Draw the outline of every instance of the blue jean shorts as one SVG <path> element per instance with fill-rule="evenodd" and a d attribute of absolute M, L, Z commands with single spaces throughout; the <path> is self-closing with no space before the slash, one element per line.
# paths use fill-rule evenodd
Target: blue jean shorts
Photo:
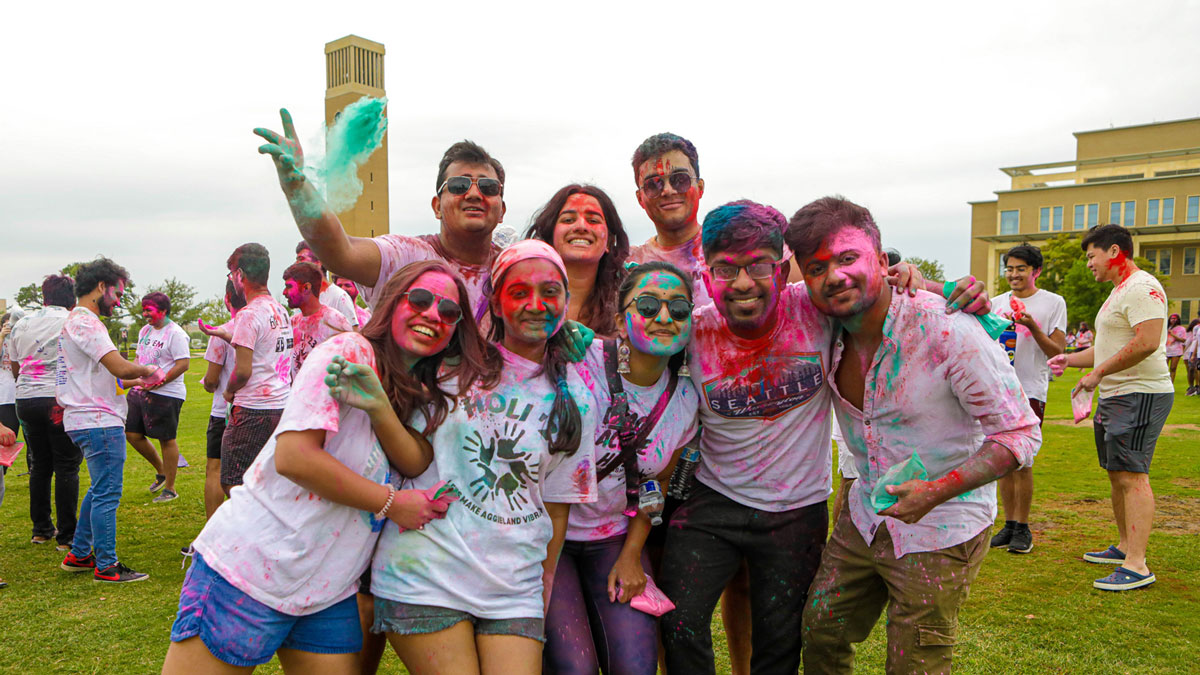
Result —
<path fill-rule="evenodd" d="M 197 552 L 182 587 L 178 613 L 171 631 L 171 641 L 176 642 L 198 636 L 213 655 L 225 663 L 241 667 L 262 665 L 270 661 L 278 649 L 285 648 L 320 654 L 341 654 L 362 651 L 362 636 L 356 600 L 353 595 L 317 613 L 296 617 L 272 609 L 236 588 L 206 564 Z"/>

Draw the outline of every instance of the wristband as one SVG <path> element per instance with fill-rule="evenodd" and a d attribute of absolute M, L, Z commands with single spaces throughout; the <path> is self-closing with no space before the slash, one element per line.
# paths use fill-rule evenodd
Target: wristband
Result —
<path fill-rule="evenodd" d="M 386 519 L 388 512 L 393 502 L 396 492 L 396 490 L 388 483 L 389 494 L 385 503 L 379 512 L 375 513 L 375 519 L 381 521 Z"/>

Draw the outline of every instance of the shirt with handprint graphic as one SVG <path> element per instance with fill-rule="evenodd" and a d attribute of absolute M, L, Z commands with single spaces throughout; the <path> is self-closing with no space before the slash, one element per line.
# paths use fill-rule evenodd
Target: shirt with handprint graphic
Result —
<path fill-rule="evenodd" d="M 368 565 L 382 526 L 372 513 L 328 501 L 277 473 L 275 466 L 276 439 L 282 432 L 318 429 L 326 431 L 324 451 L 358 474 L 380 484 L 394 480 L 388 462 L 365 411 L 336 403 L 324 381 L 326 370 L 334 355 L 342 355 L 346 360 L 375 368 L 374 351 L 364 337 L 351 331 L 330 338 L 314 350 L 298 373 L 278 426 L 254 462 L 247 468 L 244 485 L 233 489 L 229 500 L 215 512 L 193 544 L 208 565 L 232 585 L 277 611 L 296 616 L 313 614 L 355 594 L 360 576 Z"/>
<path fill-rule="evenodd" d="M 655 478 L 669 463 L 676 450 L 689 441 L 696 434 L 699 400 L 697 390 L 689 378 L 682 377 L 657 424 L 638 451 L 639 482 Z M 618 466 L 598 483 L 597 501 L 572 507 L 566 539 L 573 541 L 595 541 L 622 535 L 627 531 L 629 519 L 624 513 L 626 503 L 624 466 Z M 611 402 L 602 341 L 597 340 L 590 345 L 584 360 L 576 366 L 592 395 L 598 412 L 595 447 L 597 472 L 620 460 L 621 450 L 617 436 L 617 429 L 607 424 Z M 625 380 L 623 384 L 633 427 L 640 428 L 644 418 L 653 410 L 668 386 L 669 374 L 665 370 L 659 380 L 651 387 L 642 387 Z"/>
<path fill-rule="evenodd" d="M 596 500 L 596 485 L 593 452 L 596 415 L 591 396 L 575 369 L 567 368 L 567 385 L 580 411 L 582 426 L 580 446 L 574 454 L 550 453 L 547 424 L 556 392 L 539 366 L 500 347 L 505 362 L 498 385 L 488 391 L 476 386 L 460 396 L 444 422 L 429 437 L 436 458 L 427 471 L 404 486 L 423 490 L 445 480 L 459 491 L 462 499 L 450 505 L 445 518 L 432 521 L 421 530 L 399 531 L 395 523 L 386 523 L 372 565 L 372 594 L 395 601 L 455 609 L 486 619 L 543 617 L 542 566 L 554 530 L 544 503 L 578 504 Z M 411 425 L 423 429 L 421 415 L 415 415 Z M 453 379 L 446 390 L 455 391 Z"/>

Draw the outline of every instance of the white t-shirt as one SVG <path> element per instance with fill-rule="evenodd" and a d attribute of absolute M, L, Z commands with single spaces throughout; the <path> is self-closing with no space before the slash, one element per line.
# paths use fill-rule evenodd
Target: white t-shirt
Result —
<path fill-rule="evenodd" d="M 324 382 L 326 367 L 337 353 L 354 362 L 375 368 L 374 352 L 367 341 L 355 332 L 347 332 L 320 345 L 298 375 L 294 386 L 297 395 L 290 397 L 274 433 L 245 473 L 245 482 L 231 491 L 230 499 L 215 512 L 193 544 L 207 564 L 238 589 L 278 611 L 295 616 L 316 613 L 356 593 L 359 577 L 368 565 L 382 524 L 372 513 L 327 501 L 276 472 L 275 464 L 276 439 L 283 432 L 317 429 L 326 430 L 324 451 L 360 475 L 380 484 L 391 482 L 390 466 L 365 412 L 333 401 Z"/>
<path fill-rule="evenodd" d="M 692 277 L 693 298 L 696 308 L 712 303 L 703 279 L 703 273 L 705 266 L 701 243 L 701 236 L 699 232 L 692 240 L 673 247 L 662 247 L 658 244 L 657 236 L 652 237 L 643 244 L 631 248 L 627 261 L 640 264 L 652 261 L 660 261 L 672 264 Z"/>
<path fill-rule="evenodd" d="M 316 347 L 334 335 L 354 330 L 349 321 L 336 310 L 329 306 L 322 304 L 319 310 L 309 317 L 300 312 L 292 315 L 291 320 L 294 344 L 291 369 L 292 376 L 298 373 L 305 360 Z"/>
<path fill-rule="evenodd" d="M 190 341 L 186 333 L 178 324 L 168 319 L 160 330 L 149 324 L 143 326 L 139 333 L 136 354 L 138 364 L 157 366 L 166 374 L 175 364 L 176 360 L 190 358 Z M 154 393 L 186 401 L 186 385 L 184 379 L 185 373 L 151 391 Z"/>
<path fill-rule="evenodd" d="M 680 378 L 675 391 L 645 445 L 637 450 L 640 482 L 656 478 L 668 465 L 676 450 L 688 442 L 696 434 L 699 399 L 694 385 L 689 378 Z M 574 541 L 594 541 L 621 535 L 627 531 L 629 518 L 623 514 L 626 504 L 624 467 L 619 465 L 598 483 L 597 502 L 575 505 L 571 510 L 566 539 Z M 605 423 L 610 414 L 611 396 L 605 368 L 603 342 L 597 339 L 590 345 L 584 360 L 576 366 L 592 396 L 598 416 L 595 445 L 597 473 L 618 460 L 621 452 L 616 431 Z M 630 412 L 637 415 L 637 428 L 658 403 L 668 386 L 669 373 L 664 371 L 658 382 L 649 387 L 641 387 L 624 379 L 623 384 Z"/>
<path fill-rule="evenodd" d="M 235 366 L 235 351 L 229 343 L 218 337 L 210 336 L 204 356 L 205 362 L 221 365 L 222 369 L 219 376 L 218 385 L 213 394 L 213 401 L 210 416 L 225 419 L 228 405 L 223 396 L 224 392 Z M 231 330 L 233 325 L 233 319 L 218 327 L 221 330 Z"/>
<path fill-rule="evenodd" d="M 404 487 L 428 490 L 441 479 L 457 487 L 463 498 L 451 504 L 445 518 L 432 521 L 422 529 L 399 532 L 395 523 L 386 523 L 372 565 L 372 594 L 393 600 L 460 610 L 488 619 L 543 617 L 542 565 L 554 529 L 543 503 L 584 503 L 597 498 L 593 450 L 596 416 L 590 394 L 574 368 L 567 368 L 567 385 L 579 408 L 582 421 L 580 448 L 573 454 L 550 454 L 545 430 L 555 394 L 538 365 L 501 348 L 505 363 L 499 383 L 491 391 L 474 387 L 458 398 L 455 407 L 429 437 L 436 457 L 429 469 Z M 415 415 L 413 425 L 422 426 L 423 416 Z M 453 381 L 446 388 L 454 392 Z"/>
<path fill-rule="evenodd" d="M 1196 358 L 1198 344 L 1200 344 L 1200 325 L 1197 325 L 1189 335 L 1187 343 L 1185 346 L 1184 359 L 1192 359 Z"/>
<path fill-rule="evenodd" d="M 360 327 L 355 304 L 346 291 L 335 284 L 323 281 L 324 287 L 319 296 L 319 302 L 332 308 L 346 319 L 352 330 Z"/>
<path fill-rule="evenodd" d="M 714 304 L 699 308 L 695 316 L 689 368 L 700 395 L 700 418 L 702 425 L 701 463 L 696 474 L 697 480 L 739 504 L 770 512 L 783 512 L 824 501 L 831 492 L 831 394 L 827 381 L 833 323 L 813 305 L 803 284 L 789 284 L 779 295 L 779 322 L 771 333 L 757 340 L 745 340 L 732 335 Z"/>
<path fill-rule="evenodd" d="M 1157 348 L 1153 353 L 1132 367 L 1103 377 L 1099 385 L 1099 397 L 1104 398 L 1133 393 L 1171 393 L 1175 390 L 1167 368 L 1165 353 L 1167 309 L 1167 298 L 1161 285 L 1154 276 L 1143 270 L 1138 270 L 1116 286 L 1097 313 L 1093 364 L 1099 365 L 1113 356 L 1133 339 L 1136 333 L 1134 327 L 1145 320 L 1161 319 L 1163 324 Z"/>
<path fill-rule="evenodd" d="M 490 264 L 501 249 L 494 245 L 488 261 L 482 265 L 471 265 L 450 257 L 442 247 L 437 234 L 410 237 L 394 234 L 385 234 L 372 239 L 379 249 L 381 261 L 378 279 L 374 287 L 361 287 L 361 296 L 374 311 L 378 298 L 378 293 L 395 273 L 405 266 L 413 262 L 428 260 L 441 260 L 447 263 L 463 280 L 467 289 L 472 309 L 482 332 L 486 333 L 490 322 L 485 295 L 487 283 L 490 277 Z"/>
<path fill-rule="evenodd" d="M 1013 364 L 1026 396 L 1044 403 L 1047 399 L 1050 370 L 1047 361 L 1049 357 L 1041 350 L 1029 329 L 1018 323 L 1015 327 L 1017 339 Z M 1025 305 L 1027 313 L 1033 318 L 1047 337 L 1057 330 L 1066 331 L 1067 311 L 1065 300 L 1059 295 L 1039 288 L 1034 294 L 1026 298 L 1018 298 Z M 1010 304 L 1011 290 L 996 297 L 992 302 L 997 314 L 1011 319 L 1013 314 Z"/>
<path fill-rule="evenodd" d="M 1168 358 L 1182 356 L 1188 337 L 1187 328 L 1183 325 L 1177 325 L 1172 328 L 1168 329 L 1168 340 L 1166 346 L 1165 353 Z M 1169 339 L 1173 336 L 1174 340 Z"/>
<path fill-rule="evenodd" d="M 294 341 L 290 319 L 281 305 L 268 295 L 264 294 L 255 298 L 239 311 L 233 322 L 232 345 L 250 348 L 253 352 L 251 374 L 246 384 L 234 394 L 233 405 L 251 409 L 282 409 L 287 402 L 291 379 L 291 366 Z"/>
<path fill-rule="evenodd" d="M 16 383 L 11 370 L 11 359 L 9 351 L 10 336 L 6 337 L 4 341 L 0 346 L 0 381 L 0 405 L 7 405 L 15 403 L 16 393 Z"/>
<path fill-rule="evenodd" d="M 66 431 L 97 428 L 124 427 L 127 414 L 127 400 L 117 393 L 117 379 L 99 362 L 102 357 L 117 350 L 111 339 L 105 326 L 94 312 L 78 305 L 68 315 L 60 335 L 56 371 L 56 394 L 58 402 L 64 408 L 63 423 Z"/>
<path fill-rule="evenodd" d="M 55 396 L 55 376 L 57 365 L 58 339 L 69 313 L 68 309 L 58 306 L 44 306 L 25 317 L 15 325 L 7 341 L 10 358 L 20 365 L 20 373 L 16 381 L 16 398 L 25 399 Z"/>

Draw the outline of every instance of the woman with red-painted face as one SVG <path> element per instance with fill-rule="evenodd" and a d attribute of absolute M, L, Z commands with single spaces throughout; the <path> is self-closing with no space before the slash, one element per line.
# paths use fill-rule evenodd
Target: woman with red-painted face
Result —
<path fill-rule="evenodd" d="M 567 318 L 587 326 L 601 336 L 612 337 L 617 329 L 617 290 L 625 274 L 624 265 L 630 249 L 629 240 L 613 202 L 602 189 L 590 185 L 571 184 L 562 188 L 540 209 L 526 233 L 526 237 L 543 241 L 553 246 L 562 258 L 567 272 L 570 298 Z"/>
<path fill-rule="evenodd" d="M 567 272 L 560 256 L 547 243 L 527 239 L 504 249 L 491 266 L 490 333 L 502 371 L 497 382 L 459 388 L 457 403 L 441 426 L 427 435 L 434 451 L 434 464 L 412 484 L 426 490 L 444 481 L 462 496 L 441 519 L 420 530 L 403 531 L 388 525 L 381 537 L 372 566 L 372 592 L 375 597 L 375 632 L 383 632 L 411 673 L 537 673 L 541 671 L 545 608 L 571 505 L 596 500 L 593 447 L 596 419 L 591 397 L 578 372 L 568 366 L 563 326 L 568 306 Z"/>
<path fill-rule="evenodd" d="M 658 597 L 644 547 L 652 521 L 638 507 L 640 488 L 653 479 L 665 486 L 682 447 L 696 434 L 699 396 L 684 367 L 692 325 L 692 289 L 689 276 L 673 265 L 657 261 L 634 267 L 617 291 L 616 339 L 594 342 L 578 368 L 594 398 L 602 423 L 596 429 L 597 502 L 577 506 L 571 511 L 565 546 L 558 564 L 547 621 L 546 673 L 590 673 L 653 674 L 657 668 L 657 617 L 669 608 L 646 601 Z"/>
<path fill-rule="evenodd" d="M 377 312 L 361 333 L 345 332 L 331 338 L 313 350 L 292 383 L 292 393 L 272 437 L 245 473 L 244 485 L 236 488 L 194 541 L 194 562 L 185 579 L 163 673 L 239 671 L 265 663 L 277 654 L 285 671 L 356 672 L 362 638 L 355 592 L 384 524 L 415 529 L 443 516 L 449 500 L 421 490 L 397 490 L 396 470 L 407 477 L 421 475 L 432 459 L 432 448 L 401 420 L 414 420 L 431 432 L 446 420 L 454 402 L 442 379 L 450 376 L 465 384 L 493 381 L 497 373 L 468 306 L 466 287 L 443 261 L 426 261 L 403 267 L 383 288 Z"/>

